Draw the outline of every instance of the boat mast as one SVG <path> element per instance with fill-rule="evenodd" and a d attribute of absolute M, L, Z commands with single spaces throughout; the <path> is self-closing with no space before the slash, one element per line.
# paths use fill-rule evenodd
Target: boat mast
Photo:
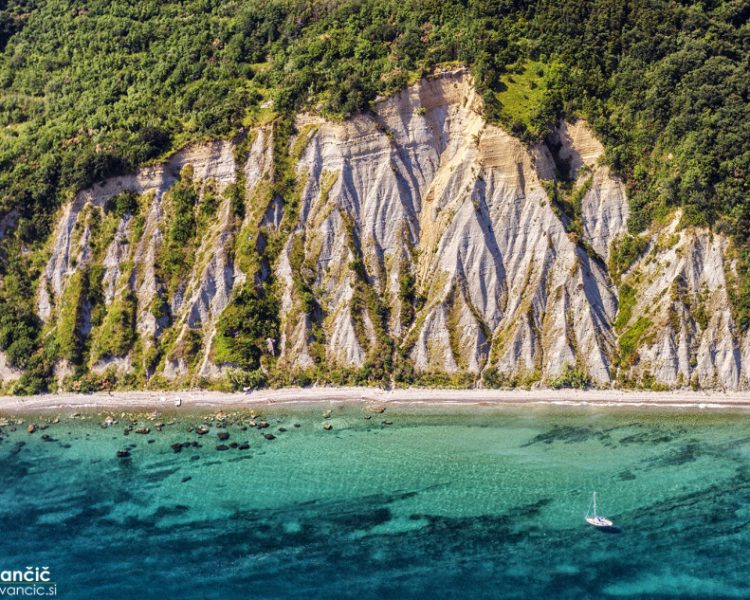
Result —
<path fill-rule="evenodd" d="M 596 498 L 596 492 L 593 492 L 593 515 L 595 519 L 597 517 Z"/>

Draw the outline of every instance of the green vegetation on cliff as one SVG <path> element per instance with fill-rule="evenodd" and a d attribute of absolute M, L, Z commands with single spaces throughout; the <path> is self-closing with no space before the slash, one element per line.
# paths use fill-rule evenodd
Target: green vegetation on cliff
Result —
<path fill-rule="evenodd" d="M 441 66 L 467 64 L 483 97 L 487 116 L 528 141 L 542 137 L 560 116 L 586 116 L 606 146 L 608 163 L 627 181 L 631 207 L 630 227 L 635 234 L 678 205 L 684 208 L 685 224 L 708 225 L 733 237 L 739 259 L 739 277 L 732 295 L 740 328 L 750 328 L 750 11 L 740 0 L 681 2 L 630 0 L 475 0 L 453 1 L 341 0 L 321 3 L 299 0 L 195 0 L 142 3 L 122 0 L 8 0 L 0 11 L 0 236 L 0 346 L 11 364 L 33 371 L 28 389 L 43 381 L 52 355 L 81 359 L 79 307 L 89 301 L 95 319 L 100 273 L 83 273 L 67 293 L 73 308 L 59 325 L 53 353 L 41 350 L 44 331 L 34 311 L 35 285 L 56 209 L 76 191 L 102 179 L 156 159 L 191 140 L 232 135 L 245 125 L 277 119 L 279 145 L 289 140 L 292 113 L 305 107 L 337 119 L 365 109 L 379 95 L 390 94 Z M 209 219 L 217 206 L 209 194 L 196 209 L 196 192 L 186 175 L 171 195 L 172 219 L 160 273 L 169 290 L 190 265 L 203 219 Z M 217 350 L 254 369 L 259 364 L 253 349 L 244 357 L 237 340 L 252 339 L 251 347 L 262 346 L 273 318 L 245 327 L 228 314 Z M 131 308 L 123 306 L 118 318 L 104 326 L 122 332 L 96 351 L 116 355 L 130 343 Z M 271 191 L 293 208 L 296 187 L 284 152 L 275 150 L 279 173 Z M 643 239 L 633 234 L 612 252 L 615 279 L 645 250 Z M 276 300 L 249 289 L 235 301 L 238 315 L 275 310 Z M 402 319 L 412 321 L 414 294 L 409 281 L 401 284 Z M 134 198 L 123 195 L 108 209 L 119 215 L 135 209 Z M 624 358 L 642 333 L 636 322 L 623 345 Z M 272 261 L 282 238 L 270 240 L 265 255 Z"/>

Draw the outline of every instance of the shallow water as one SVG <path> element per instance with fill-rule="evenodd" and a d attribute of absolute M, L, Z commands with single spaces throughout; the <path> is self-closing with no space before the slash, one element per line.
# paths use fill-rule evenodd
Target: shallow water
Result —
<path fill-rule="evenodd" d="M 49 566 L 61 598 L 337 598 L 456 598 L 749 597 L 750 589 L 745 568 L 750 545 L 750 429 L 746 414 L 598 412 L 505 409 L 395 410 L 368 416 L 360 407 L 333 407 L 332 431 L 324 431 L 321 407 L 263 413 L 270 427 L 261 431 L 232 424 L 201 437 L 185 430 L 202 422 L 200 416 L 160 417 L 168 426 L 147 435 L 123 435 L 124 422 L 103 430 L 98 419 L 69 419 L 29 436 L 25 423 L 13 431 L 6 427 L 0 443 L 0 569 Z M 601 512 L 619 524 L 620 533 L 597 532 L 582 521 L 594 489 L 598 492 Z M 225 443 L 249 441 L 250 450 L 216 451 L 218 430 L 231 434 Z M 187 440 L 203 445 L 175 453 L 169 445 Z M 132 444 L 130 459 L 116 458 L 116 451 Z"/>

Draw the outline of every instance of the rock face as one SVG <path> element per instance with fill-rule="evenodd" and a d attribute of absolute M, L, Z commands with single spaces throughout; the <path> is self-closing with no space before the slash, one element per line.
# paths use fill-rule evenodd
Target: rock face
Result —
<path fill-rule="evenodd" d="M 220 361 L 214 349 L 217 320 L 243 287 L 265 283 L 278 299 L 278 338 L 263 341 L 264 365 L 292 372 L 307 369 L 362 369 L 387 353 L 417 373 L 484 374 L 509 383 L 552 382 L 572 367 L 586 372 L 594 384 L 639 383 L 737 388 L 750 386 L 750 339 L 741 335 L 733 320 L 730 298 L 735 269 L 728 240 L 707 231 L 677 228 L 679 216 L 668 226 L 641 234 L 641 253 L 620 273 L 610 273 L 613 252 L 627 235 L 628 205 L 624 186 L 600 160 L 604 150 L 584 121 L 563 124 L 543 143 L 530 147 L 483 119 L 480 101 L 467 74 L 458 71 L 423 81 L 376 105 L 374 111 L 340 123 L 302 115 L 287 153 L 297 184 L 293 199 L 271 192 L 276 169 L 271 128 L 255 129 L 244 142 L 217 142 L 186 148 L 161 165 L 84 190 L 61 211 L 48 263 L 38 287 L 38 311 L 51 327 L 69 307 L 65 296 L 78 273 L 101 269 L 101 305 L 98 310 L 78 301 L 77 335 L 94 339 L 88 361 L 89 369 L 143 370 L 169 378 L 219 377 L 233 364 Z M 220 197 L 211 218 L 196 230 L 187 267 L 169 282 L 162 264 L 167 235 L 173 225 L 171 191 L 183 181 L 187 165 L 197 190 L 196 215 L 212 195 Z M 97 338 L 128 301 L 133 307 L 133 338 L 116 351 Z M 139 208 L 114 219 L 104 208 L 124 190 L 140 195 Z M 272 260 L 245 260 L 247 247 L 261 249 L 273 240 L 280 242 Z M 239 217 L 226 190 L 234 183 L 242 188 L 245 213 Z M 97 223 L 111 220 L 105 244 Z"/>
<path fill-rule="evenodd" d="M 22 374 L 22 370 L 11 367 L 7 364 L 7 358 L 4 352 L 0 352 L 0 384 L 12 382 L 18 380 Z"/>

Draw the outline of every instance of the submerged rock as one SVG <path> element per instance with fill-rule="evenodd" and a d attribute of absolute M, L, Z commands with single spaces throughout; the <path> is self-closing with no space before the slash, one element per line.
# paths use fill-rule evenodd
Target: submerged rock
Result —
<path fill-rule="evenodd" d="M 324 431 L 325 430 L 331 430 L 333 427 L 331 423 L 327 422 L 323 424 Z"/>
<path fill-rule="evenodd" d="M 265 433 L 264 436 L 266 440 L 273 440 L 277 438 L 272 434 L 270 433 Z"/>
<path fill-rule="evenodd" d="M 222 441 L 229 439 L 230 435 L 228 432 L 219 432 L 217 435 L 218 439 Z"/>
<path fill-rule="evenodd" d="M 116 456 L 120 458 L 125 458 L 130 457 L 130 451 L 126 449 L 122 449 L 124 450 L 119 450 L 116 452 Z"/>

